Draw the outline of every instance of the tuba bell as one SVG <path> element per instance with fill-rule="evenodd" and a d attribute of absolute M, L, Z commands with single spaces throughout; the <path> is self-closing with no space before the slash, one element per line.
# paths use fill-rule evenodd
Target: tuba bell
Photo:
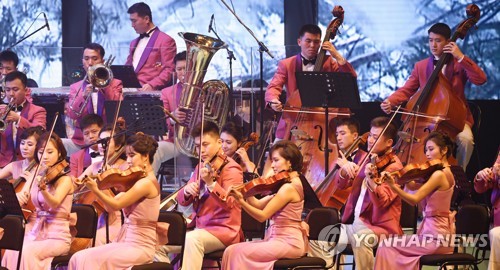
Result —
<path fill-rule="evenodd" d="M 176 138 L 175 143 L 181 153 L 188 156 L 195 157 L 198 155 L 195 150 L 194 143 L 194 139 L 190 134 L 193 129 L 201 120 L 201 116 L 203 112 L 205 120 L 215 122 L 220 129 L 225 123 L 229 107 L 229 88 L 225 83 L 219 80 L 211 80 L 203 83 L 203 79 L 206 73 L 209 63 L 213 56 L 218 50 L 227 46 L 225 43 L 220 40 L 200 34 L 179 32 L 179 35 L 186 41 L 186 79 L 183 85 L 179 105 L 179 109 L 186 112 L 186 118 L 181 125 L 176 125 Z M 202 112 L 202 99 L 205 100 L 205 111 Z"/>
<path fill-rule="evenodd" d="M 103 64 L 97 64 L 89 67 L 85 76 L 82 81 L 82 84 L 79 89 L 71 103 L 69 107 L 74 113 L 80 116 L 87 105 L 92 96 L 92 92 L 86 93 L 84 100 L 79 106 L 75 107 L 75 101 L 80 91 L 86 91 L 83 88 L 84 82 L 87 81 L 95 88 L 102 88 L 106 87 L 110 84 L 113 79 L 113 74 L 110 67 L 115 58 L 111 55 L 109 59 Z"/>

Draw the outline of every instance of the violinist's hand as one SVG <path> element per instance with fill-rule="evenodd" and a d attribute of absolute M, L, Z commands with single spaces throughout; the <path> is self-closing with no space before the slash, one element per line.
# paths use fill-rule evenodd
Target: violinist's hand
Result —
<path fill-rule="evenodd" d="M 188 184 L 187 184 L 184 189 L 184 193 L 186 197 L 194 196 L 195 197 L 199 195 L 199 184 L 196 182 L 192 182 Z"/>
<path fill-rule="evenodd" d="M 277 112 L 281 112 L 283 110 L 283 106 L 281 102 L 280 103 L 279 99 L 274 99 L 269 102 L 270 106 L 273 110 Z"/>
<path fill-rule="evenodd" d="M 206 165 L 210 163 L 208 162 L 204 162 L 202 167 L 201 165 L 200 168 L 200 179 L 206 183 L 206 185 L 210 185 L 213 184 L 214 180 L 212 167 Z"/>
<path fill-rule="evenodd" d="M 365 167 L 364 174 L 369 178 L 378 178 L 378 174 L 376 166 L 370 163 L 368 163 Z"/>
<path fill-rule="evenodd" d="M 443 52 L 452 54 L 455 59 L 460 60 L 464 55 L 461 51 L 460 49 L 455 42 L 450 42 L 443 47 Z"/>
<path fill-rule="evenodd" d="M 493 179 L 493 171 L 490 169 L 492 168 L 486 168 L 478 172 L 475 178 L 475 181 L 492 181 Z"/>
<path fill-rule="evenodd" d="M 238 185 L 236 186 L 231 186 L 228 191 L 228 196 L 232 196 L 233 197 L 238 201 L 243 200 L 243 196 L 238 187 L 239 187 Z"/>
<path fill-rule="evenodd" d="M 390 114 L 392 109 L 392 106 L 389 100 L 388 101 L 387 99 L 383 101 L 380 105 L 381 109 L 387 114 Z"/>
<path fill-rule="evenodd" d="M 84 185 L 85 183 L 86 188 L 94 192 L 98 190 L 98 186 L 96 180 L 90 177 L 86 177 L 83 181 Z"/>
<path fill-rule="evenodd" d="M 38 187 L 40 191 L 42 191 L 46 190 L 47 186 L 46 185 L 46 181 L 41 177 L 39 177 L 37 178 L 38 182 Z"/>
<path fill-rule="evenodd" d="M 396 183 L 394 177 L 388 172 L 385 171 L 381 173 L 381 178 L 383 178 L 386 183 L 390 186 L 391 186 L 391 187 L 396 185 Z"/>

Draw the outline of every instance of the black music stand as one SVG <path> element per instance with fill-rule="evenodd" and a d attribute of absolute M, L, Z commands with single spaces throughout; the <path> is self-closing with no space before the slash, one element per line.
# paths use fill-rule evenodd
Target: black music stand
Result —
<path fill-rule="evenodd" d="M 361 103 L 358 90 L 357 79 L 349 73 L 341 72 L 296 72 L 296 78 L 302 105 L 302 107 L 320 107 L 324 108 L 325 116 L 325 146 L 324 150 L 325 160 L 325 177 L 329 171 L 329 154 L 331 151 L 328 147 L 328 138 L 329 108 L 352 108 L 357 109 L 361 107 Z"/>
<path fill-rule="evenodd" d="M 124 118 L 126 122 L 127 128 L 130 132 L 136 132 L 140 131 L 146 134 L 154 136 L 163 136 L 167 133 L 166 122 L 166 117 L 163 108 L 163 103 L 160 99 L 156 100 L 123 100 L 122 102 L 120 111 L 118 115 Z M 108 112 L 115 112 L 117 107 L 118 101 L 105 101 L 105 109 L 107 113 L 107 123 L 113 123 L 114 119 L 114 114 Z"/>
<path fill-rule="evenodd" d="M 140 88 L 142 87 L 140 83 L 134 70 L 133 66 L 129 65 L 111 65 L 110 69 L 113 73 L 114 78 L 121 80 L 124 88 Z"/>
<path fill-rule="evenodd" d="M 17 198 L 13 185 L 5 179 L 0 179 L 0 219 L 8 215 L 15 215 L 19 216 L 24 217 L 21 207 Z"/>

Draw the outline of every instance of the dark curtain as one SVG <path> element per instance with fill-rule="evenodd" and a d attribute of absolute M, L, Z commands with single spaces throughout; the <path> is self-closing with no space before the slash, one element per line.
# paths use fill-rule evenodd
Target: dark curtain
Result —
<path fill-rule="evenodd" d="M 284 13 L 285 35 L 285 45 L 289 46 L 286 48 L 286 56 L 289 57 L 298 53 L 300 49 L 297 44 L 298 33 L 302 25 L 307 24 L 318 24 L 318 0 L 284 0 Z M 295 45 L 293 47 L 288 45 Z"/>

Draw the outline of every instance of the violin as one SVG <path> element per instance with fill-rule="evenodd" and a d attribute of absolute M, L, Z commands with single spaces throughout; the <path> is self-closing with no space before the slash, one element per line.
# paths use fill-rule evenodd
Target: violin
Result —
<path fill-rule="evenodd" d="M 376 154 L 372 155 L 370 159 L 371 163 L 374 167 L 374 169 L 370 172 L 368 176 L 373 179 L 375 179 L 379 176 L 380 172 L 384 170 L 390 164 L 395 162 L 395 158 L 396 154 L 392 151 L 378 158 Z M 377 180 L 374 181 L 377 182 Z"/>
<path fill-rule="evenodd" d="M 147 176 L 146 171 L 142 167 L 138 166 L 128 168 L 127 170 L 116 169 L 118 168 L 109 169 L 95 176 L 99 190 L 109 189 L 117 186 L 121 190 L 128 190 L 139 180 Z"/>
<path fill-rule="evenodd" d="M 283 171 L 272 176 L 268 178 L 257 178 L 250 181 L 246 183 L 236 186 L 235 189 L 239 190 L 243 195 L 244 198 L 252 197 L 253 196 L 260 195 L 264 196 L 276 193 L 283 184 L 291 182 L 291 177 L 289 172 Z"/>
<path fill-rule="evenodd" d="M 214 178 L 218 178 L 223 168 L 229 161 L 227 158 L 227 155 L 222 152 L 224 151 L 218 151 L 218 153 L 204 166 L 209 170 L 213 171 L 213 176 Z"/>
<path fill-rule="evenodd" d="M 41 170 L 38 175 L 42 177 L 39 181 L 39 187 L 42 182 L 46 185 L 51 184 L 61 177 L 69 172 L 67 169 L 69 165 L 67 161 L 64 158 L 63 160 L 49 167 L 44 170 Z"/>
<path fill-rule="evenodd" d="M 424 163 L 420 164 L 410 164 L 406 165 L 403 169 L 393 172 L 389 173 L 389 175 L 397 177 L 397 182 L 400 186 L 412 181 L 426 182 L 435 171 L 444 169 L 444 165 L 440 159 L 432 159 L 434 160 L 429 160 Z M 374 180 L 375 183 L 379 185 L 383 183 L 388 175 L 385 175 L 382 177 Z"/>

